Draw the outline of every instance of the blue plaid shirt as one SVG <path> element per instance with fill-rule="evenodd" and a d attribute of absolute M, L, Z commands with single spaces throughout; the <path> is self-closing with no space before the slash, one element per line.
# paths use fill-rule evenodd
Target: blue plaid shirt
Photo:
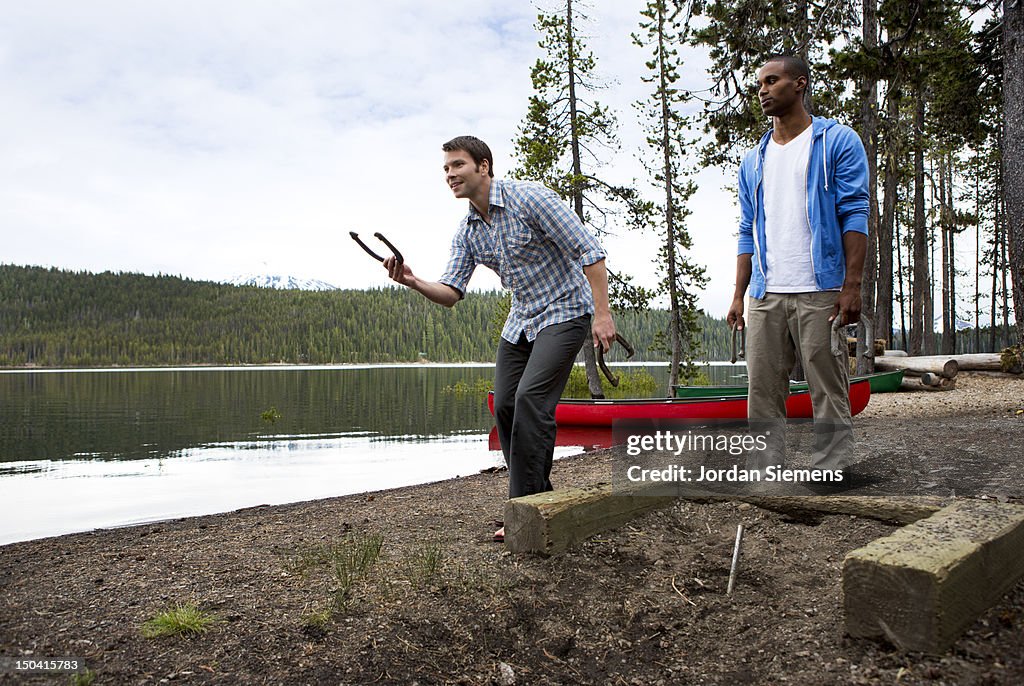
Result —
<path fill-rule="evenodd" d="M 439 281 L 465 294 L 468 283 L 477 265 L 484 265 L 498 274 L 504 287 L 513 293 L 511 308 L 501 335 L 507 342 L 516 343 L 524 332 L 528 341 L 534 341 L 540 329 L 595 312 L 592 293 L 582 268 L 604 259 L 606 253 L 598 242 L 583 226 L 578 217 L 553 191 L 538 183 L 494 179 L 491 183 L 489 195 L 490 226 L 472 205 L 453 239 L 448 267 Z"/>

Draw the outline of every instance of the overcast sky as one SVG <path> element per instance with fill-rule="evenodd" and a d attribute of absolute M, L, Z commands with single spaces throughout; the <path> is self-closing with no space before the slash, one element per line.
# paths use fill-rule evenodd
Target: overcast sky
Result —
<path fill-rule="evenodd" d="M 491 144 L 499 177 L 512 166 L 512 144 L 531 93 L 528 69 L 539 56 L 533 3 L 478 0 L 291 1 L 35 1 L 7 4 L 0 20 L 0 141 L 0 262 L 95 271 L 129 271 L 223 281 L 243 272 L 289 274 L 356 288 L 388 285 L 384 271 L 352 244 L 347 231 L 384 232 L 404 253 L 409 264 L 421 276 L 437 279 L 445 266 L 450 238 L 467 205 L 453 199 L 442 178 L 440 143 L 468 132 Z M 634 157 L 644 141 L 631 103 L 644 96 L 644 51 L 630 43 L 644 2 L 637 0 L 594 1 L 585 31 L 609 87 L 599 97 L 618 113 L 624 146 L 605 173 L 623 182 L 642 173 Z M 689 223 L 696 260 L 708 267 L 711 282 L 700 301 L 710 314 L 723 317 L 732 293 L 737 209 L 730 191 L 731 173 L 703 173 Z M 611 266 L 651 286 L 654 241 L 627 232 L 605 240 Z M 693 54 L 685 78 L 691 87 L 703 87 L 705 62 Z M 497 288 L 497 278 L 481 267 L 470 286 Z"/>

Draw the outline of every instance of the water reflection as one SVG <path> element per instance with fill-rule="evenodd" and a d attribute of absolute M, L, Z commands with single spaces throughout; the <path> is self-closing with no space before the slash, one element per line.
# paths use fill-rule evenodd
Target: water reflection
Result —
<path fill-rule="evenodd" d="M 0 544 L 76 531 L 224 511 L 257 505 L 294 502 L 451 478 L 503 464 L 496 440 L 487 436 L 493 425 L 484 393 L 456 394 L 444 391 L 447 386 L 484 384 L 493 377 L 493 367 L 411 367 L 127 370 L 64 372 L 0 372 Z M 556 457 L 611 444 L 611 430 L 559 429 Z M 667 375 L 664 369 L 650 368 L 662 386 Z M 269 423 L 261 417 L 273 407 L 278 420 Z"/>
<path fill-rule="evenodd" d="M 556 447 L 577 447 L 585 451 L 610 447 L 614 444 L 613 437 L 613 432 L 610 427 L 558 426 L 556 436 Z M 488 438 L 488 448 L 492 451 L 500 451 L 501 447 L 496 426 L 491 429 Z"/>

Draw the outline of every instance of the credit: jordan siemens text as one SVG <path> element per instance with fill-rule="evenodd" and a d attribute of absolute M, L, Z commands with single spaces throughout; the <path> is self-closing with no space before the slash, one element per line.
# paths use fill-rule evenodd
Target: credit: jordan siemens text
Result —
<path fill-rule="evenodd" d="M 634 464 L 626 470 L 627 479 L 632 482 L 681 482 L 688 483 L 711 482 L 744 483 L 755 482 L 784 482 L 791 483 L 814 482 L 843 482 L 843 470 L 801 469 L 788 469 L 778 466 L 769 466 L 763 470 L 739 468 L 735 465 L 729 468 L 712 469 L 702 465 L 695 468 L 672 465 L 655 469 L 645 468 Z"/>

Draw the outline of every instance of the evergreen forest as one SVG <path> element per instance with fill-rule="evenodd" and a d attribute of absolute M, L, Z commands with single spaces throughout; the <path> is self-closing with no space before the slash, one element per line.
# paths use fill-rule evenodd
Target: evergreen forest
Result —
<path fill-rule="evenodd" d="M 0 264 L 0 367 L 83 367 L 193 365 L 386 363 L 391 362 L 491 362 L 507 299 L 499 292 L 473 293 L 449 311 L 406 289 L 313 291 L 269 289 L 221 284 L 175 277 L 105 272 L 100 274 Z M 669 319 L 666 310 L 616 312 L 617 327 L 636 347 L 635 361 L 668 359 L 658 343 Z M 726 359 L 730 337 L 722 320 L 703 321 L 705 347 L 711 359 Z M 608 359 L 622 359 L 619 348 Z"/>

